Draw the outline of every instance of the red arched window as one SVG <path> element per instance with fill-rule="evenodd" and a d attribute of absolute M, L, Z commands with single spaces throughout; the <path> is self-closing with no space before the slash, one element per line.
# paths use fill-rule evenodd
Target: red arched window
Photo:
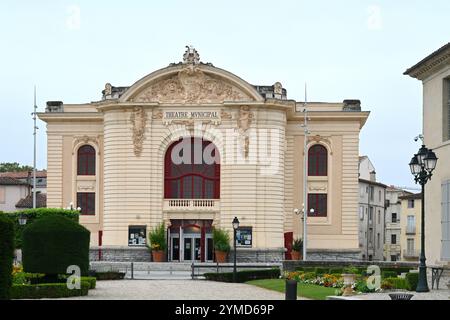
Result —
<path fill-rule="evenodd" d="M 169 147 L 165 155 L 165 198 L 170 199 L 220 199 L 220 173 L 219 152 L 212 142 L 203 140 L 200 138 L 184 138 L 176 142 Z"/>
<path fill-rule="evenodd" d="M 77 174 L 80 175 L 95 175 L 96 173 L 96 157 L 95 150 L 92 146 L 88 145 L 83 145 L 85 146 L 81 146 L 78 150 L 77 157 Z"/>
<path fill-rule="evenodd" d="M 323 145 L 317 144 L 309 148 L 308 155 L 308 176 L 327 176 L 327 150 Z"/>

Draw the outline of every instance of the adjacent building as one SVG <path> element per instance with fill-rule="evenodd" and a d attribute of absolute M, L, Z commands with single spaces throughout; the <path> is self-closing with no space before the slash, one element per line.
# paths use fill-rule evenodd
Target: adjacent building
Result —
<path fill-rule="evenodd" d="M 433 149 L 439 159 L 431 181 L 426 185 L 425 209 L 426 213 L 425 229 L 426 237 L 426 253 L 427 261 L 431 264 L 445 263 L 450 261 L 450 147 L 450 42 L 406 71 L 405 74 L 422 81 L 423 87 L 423 128 L 424 142 L 428 148 Z"/>
<path fill-rule="evenodd" d="M 22 182 L 28 183 L 31 187 L 32 186 L 34 185 L 33 178 L 33 172 L 31 171 L 23 171 L 19 172 L 6 172 L 0 173 L 0 177 L 7 177 L 16 179 Z M 37 193 L 40 193 L 45 194 L 46 192 L 47 178 L 47 174 L 46 170 L 37 170 L 36 173 L 36 189 Z"/>
<path fill-rule="evenodd" d="M 376 181 L 376 171 L 368 156 L 360 157 L 359 168 L 360 172 L 359 187 L 359 244 L 361 251 L 360 257 L 362 260 L 375 261 L 384 261 L 385 228 L 385 214 L 386 192 L 387 186 Z M 360 177 L 368 178 L 367 180 Z"/>
<path fill-rule="evenodd" d="M 30 194 L 30 187 L 28 183 L 13 178 L 7 177 L 0 177 L 0 211 L 7 212 L 11 212 L 16 211 L 16 204 L 23 198 L 24 198 Z"/>
<path fill-rule="evenodd" d="M 400 221 L 401 231 L 401 240 L 400 242 L 402 250 L 402 261 L 413 261 L 417 262 L 419 258 L 421 246 L 421 205 L 421 193 L 416 194 L 412 194 L 398 197 L 401 201 L 401 217 Z"/>
<path fill-rule="evenodd" d="M 401 226 L 402 212 L 402 203 L 400 197 L 407 195 L 411 193 L 393 186 L 388 186 L 386 189 L 386 203 L 385 226 L 385 233 L 384 256 L 386 261 L 391 261 L 393 262 L 401 260 L 402 256 L 401 248 L 402 250 L 401 242 L 402 230 Z"/>
<path fill-rule="evenodd" d="M 313 259 L 358 259 L 360 255 L 358 236 L 358 170 L 359 134 L 369 115 L 368 111 L 362 111 L 359 99 L 335 103 L 314 102 L 307 104 L 310 134 L 305 138 L 303 124 L 305 104 L 288 98 L 286 89 L 278 82 L 273 85 L 253 85 L 231 73 L 207 63 L 201 63 L 196 49 L 188 48 L 181 61 L 151 73 L 130 86 L 118 87 L 106 84 L 100 101 L 81 104 L 67 104 L 58 101 L 48 102 L 46 111 L 38 115 L 47 124 L 48 160 L 47 207 L 66 207 L 72 202 L 81 209 L 80 222 L 91 231 L 91 246 L 94 252 L 101 245 L 104 259 L 119 260 L 147 260 L 150 256 L 145 248 L 148 231 L 161 222 L 166 226 L 168 243 L 167 260 L 172 261 L 213 261 L 212 227 L 219 227 L 231 232 L 233 217 L 239 218 L 238 260 L 243 261 L 273 261 L 283 259 L 292 238 L 302 237 L 302 216 L 294 214 L 294 208 L 303 208 L 303 147 L 306 138 L 308 157 L 307 177 L 308 211 L 315 209 L 308 217 L 308 258 Z"/>

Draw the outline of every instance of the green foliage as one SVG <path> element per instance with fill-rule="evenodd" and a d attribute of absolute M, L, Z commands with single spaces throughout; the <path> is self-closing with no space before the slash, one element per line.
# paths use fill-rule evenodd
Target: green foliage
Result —
<path fill-rule="evenodd" d="M 4 216 L 0 215 L 0 300 L 5 300 L 10 298 L 10 292 L 12 284 L 12 269 L 14 257 L 14 224 L 12 220 Z"/>
<path fill-rule="evenodd" d="M 415 272 L 413 273 L 407 273 L 406 276 L 407 290 L 411 291 L 415 291 L 418 285 L 419 273 Z"/>
<path fill-rule="evenodd" d="M 403 290 L 407 289 L 408 285 L 406 279 L 395 277 L 391 277 L 393 278 L 387 278 L 383 280 L 381 284 L 381 288 L 385 290 L 397 289 L 401 289 Z"/>
<path fill-rule="evenodd" d="M 80 277 L 80 280 L 89 283 L 90 286 L 89 289 L 95 289 L 96 287 L 96 277 L 90 276 L 84 276 Z M 58 277 L 62 284 L 63 283 L 67 283 L 67 278 L 68 280 L 69 275 L 61 275 Z"/>
<path fill-rule="evenodd" d="M 293 251 L 302 252 L 303 250 L 303 240 L 300 238 L 298 238 L 294 240 L 292 245 L 292 249 Z"/>
<path fill-rule="evenodd" d="M 158 250 L 165 251 L 167 246 L 166 236 L 166 232 L 165 228 L 164 223 L 161 223 L 150 231 L 149 234 L 149 238 L 151 250 L 160 251 Z"/>
<path fill-rule="evenodd" d="M 26 165 L 20 165 L 19 163 L 15 162 L 12 163 L 8 162 L 2 162 L 4 163 L 0 163 L 0 171 L 1 173 L 6 172 L 25 172 L 32 171 L 33 169 L 33 167 Z"/>
<path fill-rule="evenodd" d="M 213 237 L 214 249 L 217 251 L 229 252 L 230 250 L 230 237 L 227 231 L 223 229 L 215 228 L 213 230 Z"/>
<path fill-rule="evenodd" d="M 382 269 L 381 267 L 381 272 L 389 271 L 390 272 L 394 272 L 398 275 L 400 275 L 402 273 L 408 273 L 411 269 L 411 267 L 383 267 Z"/>
<path fill-rule="evenodd" d="M 94 275 L 97 281 L 108 280 L 119 280 L 124 279 L 125 273 L 123 272 L 112 271 L 109 271 L 105 272 L 95 272 Z"/>
<path fill-rule="evenodd" d="M 90 287 L 90 283 L 87 281 L 81 281 L 81 289 L 73 289 L 71 290 L 68 288 L 66 283 L 51 283 L 32 285 L 13 285 L 11 291 L 11 299 L 30 299 L 53 298 L 59 298 L 79 296 L 84 296 L 88 295 L 88 291 Z"/>
<path fill-rule="evenodd" d="M 317 267 L 316 269 L 315 267 L 315 272 L 317 275 L 321 275 L 328 274 L 330 273 L 330 269 L 328 268 Z"/>
<path fill-rule="evenodd" d="M 343 273 L 346 274 L 361 274 L 362 271 L 361 268 L 358 268 L 353 266 L 349 266 L 344 268 L 343 269 Z"/>
<path fill-rule="evenodd" d="M 382 271 L 381 275 L 382 279 L 389 278 L 396 278 L 398 276 L 397 272 L 393 271 Z"/>
<path fill-rule="evenodd" d="M 79 267 L 82 275 L 87 275 L 89 267 L 89 252 L 90 232 L 82 226 L 66 217 L 59 215 L 50 215 L 37 219 L 34 223 L 27 225 L 23 232 L 23 266 L 25 272 L 38 273 L 44 273 L 48 275 L 66 274 L 68 266 L 75 265 Z"/>
<path fill-rule="evenodd" d="M 364 277 L 359 277 L 356 281 L 354 289 L 355 291 L 363 293 L 368 293 L 375 292 L 375 289 L 372 289 L 367 286 L 367 279 Z"/>
<path fill-rule="evenodd" d="M 15 235 L 15 248 L 22 248 L 22 241 L 23 231 L 25 227 L 32 224 L 37 220 L 44 217 L 54 215 L 59 215 L 64 216 L 76 222 L 80 221 L 79 220 L 79 213 L 74 210 L 70 210 L 54 208 L 38 208 L 34 209 L 29 209 L 21 211 L 14 212 L 8 213 L 0 213 L 0 216 L 4 215 L 10 218 L 14 221 Z M 25 215 L 27 219 L 27 225 L 23 226 L 19 224 L 18 219 L 21 214 Z"/>
<path fill-rule="evenodd" d="M 248 282 L 246 281 L 261 279 L 278 279 L 280 276 L 280 269 L 276 268 L 271 269 L 257 270 L 244 270 L 236 272 L 236 281 L 239 283 Z M 233 272 L 227 272 L 225 273 L 205 273 L 204 276 L 206 280 L 224 282 L 233 282 Z"/>
<path fill-rule="evenodd" d="M 342 274 L 344 269 L 345 268 L 333 267 L 332 268 L 331 267 L 329 271 L 330 273 L 331 274 Z"/>

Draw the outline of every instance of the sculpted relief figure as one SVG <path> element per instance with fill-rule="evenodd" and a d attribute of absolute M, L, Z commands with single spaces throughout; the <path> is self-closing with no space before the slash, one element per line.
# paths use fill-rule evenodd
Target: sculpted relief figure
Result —
<path fill-rule="evenodd" d="M 140 156 L 143 148 L 143 142 L 145 139 L 145 131 L 146 127 L 147 115 L 143 107 L 135 107 L 132 112 L 130 119 L 133 126 L 132 128 L 133 138 L 134 152 L 136 156 Z"/>
<path fill-rule="evenodd" d="M 253 118 L 253 114 L 248 106 L 242 106 L 239 111 L 237 121 L 237 128 L 239 135 L 239 139 L 242 149 L 244 152 L 244 157 L 247 158 L 249 153 L 249 136 L 248 131 L 250 127 Z"/>

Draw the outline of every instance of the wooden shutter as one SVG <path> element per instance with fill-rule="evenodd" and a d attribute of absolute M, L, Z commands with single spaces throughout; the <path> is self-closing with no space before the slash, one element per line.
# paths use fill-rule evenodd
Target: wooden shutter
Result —
<path fill-rule="evenodd" d="M 442 191 L 442 211 L 441 209 L 442 215 L 441 221 L 442 231 L 442 235 L 441 260 L 450 260 L 450 180 L 443 182 L 441 187 Z"/>

